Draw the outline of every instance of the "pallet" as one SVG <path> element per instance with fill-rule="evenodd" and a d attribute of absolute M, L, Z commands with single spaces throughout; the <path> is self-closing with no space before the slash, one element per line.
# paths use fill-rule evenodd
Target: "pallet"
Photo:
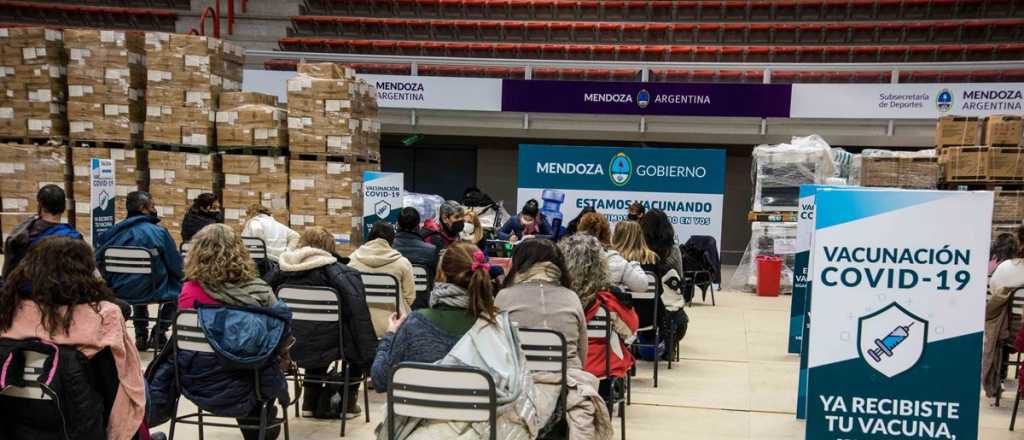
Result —
<path fill-rule="evenodd" d="M 360 159 L 356 156 L 348 154 L 318 153 L 311 153 L 307 152 L 299 153 L 293 152 L 289 154 L 291 160 L 316 161 L 334 162 L 353 163 L 357 162 Z"/>
<path fill-rule="evenodd" d="M 67 138 L 62 136 L 44 136 L 40 137 L 30 136 L 0 136 L 0 143 L 12 143 L 28 145 L 55 146 L 63 146 L 67 144 Z"/>
<path fill-rule="evenodd" d="M 771 223 L 790 222 L 796 222 L 798 213 L 797 211 L 760 212 L 750 211 L 748 214 L 748 221 L 753 222 L 767 222 Z"/>
<path fill-rule="evenodd" d="M 96 140 L 74 139 L 69 142 L 71 147 L 76 148 L 101 148 L 124 149 L 132 149 L 139 145 L 137 142 L 128 141 Z"/>
<path fill-rule="evenodd" d="M 1003 190 L 1024 190 L 1024 180 L 1003 180 L 999 181 L 995 180 L 983 180 L 971 181 L 965 180 L 963 181 L 955 180 L 943 182 L 939 185 L 939 189 L 967 191 L 974 190 L 986 190 L 990 191 Z"/>
<path fill-rule="evenodd" d="M 157 143 L 147 142 L 143 144 L 143 149 L 155 151 L 176 152 L 187 153 L 210 154 L 215 152 L 215 148 L 210 146 L 201 146 L 177 144 Z"/>
<path fill-rule="evenodd" d="M 216 151 L 224 154 L 231 155 L 269 156 L 275 157 L 288 155 L 288 148 L 280 146 L 219 146 Z"/>

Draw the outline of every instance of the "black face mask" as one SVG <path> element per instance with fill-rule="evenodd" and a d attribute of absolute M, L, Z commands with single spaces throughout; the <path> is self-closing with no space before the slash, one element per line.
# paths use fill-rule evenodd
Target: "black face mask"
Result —
<path fill-rule="evenodd" d="M 457 235 L 463 231 L 465 225 L 465 221 L 459 221 L 452 223 L 452 225 L 446 229 L 453 235 Z"/>

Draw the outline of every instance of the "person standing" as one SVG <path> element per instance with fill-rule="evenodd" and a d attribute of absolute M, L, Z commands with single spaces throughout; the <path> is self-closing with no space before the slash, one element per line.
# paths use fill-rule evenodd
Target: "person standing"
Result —
<path fill-rule="evenodd" d="M 350 256 L 349 267 L 365 273 L 391 275 L 398 281 L 401 299 L 398 312 L 403 316 L 409 313 L 416 297 L 415 288 L 415 282 L 412 270 L 412 264 L 391 246 L 395 238 L 394 228 L 388 223 L 382 221 L 374 224 L 370 232 L 367 242 L 355 250 Z M 388 324 L 388 317 L 393 310 L 386 310 L 375 304 L 370 307 L 376 334 L 381 335 L 386 331 Z"/>
<path fill-rule="evenodd" d="M 1 276 L 5 279 L 10 275 L 31 248 L 46 237 L 64 236 L 76 239 L 82 239 L 82 235 L 68 224 L 61 223 L 61 217 L 66 209 L 66 192 L 57 185 L 49 184 L 39 190 L 36 197 L 38 208 L 37 215 L 15 227 L 9 235 L 3 246 L 4 263 Z"/>
<path fill-rule="evenodd" d="M 248 220 L 246 222 L 241 235 L 245 237 L 254 237 L 262 239 L 266 246 L 268 258 L 272 261 L 277 262 L 281 254 L 294 247 L 299 240 L 299 234 L 287 226 L 279 222 L 273 217 L 271 209 L 256 203 L 249 207 L 246 212 Z"/>
<path fill-rule="evenodd" d="M 425 223 L 422 233 L 424 241 L 434 245 L 439 249 L 444 249 L 454 242 L 459 240 L 460 234 L 465 227 L 464 214 L 465 216 L 465 208 L 458 203 L 450 200 L 443 203 L 439 208 L 440 225 L 434 222 Z"/>
<path fill-rule="evenodd" d="M 223 215 L 221 211 L 221 206 L 215 195 L 211 193 L 202 193 L 194 200 L 192 205 L 183 218 L 181 232 L 182 240 L 186 242 L 191 240 L 194 235 L 205 226 L 218 223 L 223 223 Z"/>
<path fill-rule="evenodd" d="M 164 304 L 159 311 L 159 319 L 154 328 L 151 336 L 147 337 L 149 312 L 146 303 L 176 301 L 181 291 L 184 277 L 182 259 L 174 240 L 166 229 L 160 226 L 154 202 L 150 194 L 144 191 L 136 191 L 128 194 L 126 200 L 127 218 L 105 233 L 97 242 L 96 259 L 102 268 L 105 250 L 112 246 L 127 246 L 144 248 L 155 254 L 151 275 L 131 274 L 104 274 L 106 280 L 119 299 L 132 304 L 137 348 L 143 352 L 152 346 L 161 347 L 167 342 L 166 333 L 175 316 L 177 309 L 174 303 Z"/>

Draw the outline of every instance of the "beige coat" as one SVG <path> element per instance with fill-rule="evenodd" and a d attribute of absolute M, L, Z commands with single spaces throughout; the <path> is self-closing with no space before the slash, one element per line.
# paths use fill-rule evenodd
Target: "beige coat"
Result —
<path fill-rule="evenodd" d="M 1010 331 L 1010 309 L 1015 288 L 998 287 L 994 289 L 986 304 L 986 319 L 983 345 L 982 374 L 983 388 L 987 397 L 995 397 L 1002 388 L 1002 373 L 1003 347 L 1006 342 L 1011 341 L 1013 336 Z"/>
<path fill-rule="evenodd" d="M 402 299 L 400 312 L 404 315 L 409 313 L 416 296 L 415 289 L 415 283 L 411 263 L 383 239 L 376 239 L 362 245 L 349 256 L 351 261 L 348 266 L 361 272 L 380 274 L 390 274 L 398 280 Z M 386 333 L 388 326 L 388 317 L 394 310 L 378 305 L 370 304 L 371 317 L 377 335 L 382 335 Z"/>
<path fill-rule="evenodd" d="M 564 336 L 567 342 L 568 368 L 573 369 L 581 369 L 586 357 L 588 343 L 585 314 L 578 296 L 572 290 L 548 282 L 538 281 L 529 281 L 501 290 L 495 300 L 495 306 L 501 311 L 508 311 L 511 319 L 520 328 L 538 328 L 555 330 Z"/>

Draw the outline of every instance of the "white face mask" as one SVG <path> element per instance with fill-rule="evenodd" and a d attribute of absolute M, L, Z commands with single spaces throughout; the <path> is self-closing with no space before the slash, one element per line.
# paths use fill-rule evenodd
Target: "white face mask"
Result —
<path fill-rule="evenodd" d="M 463 230 L 460 235 L 465 240 L 473 241 L 474 237 L 474 225 L 471 223 L 465 223 Z"/>

